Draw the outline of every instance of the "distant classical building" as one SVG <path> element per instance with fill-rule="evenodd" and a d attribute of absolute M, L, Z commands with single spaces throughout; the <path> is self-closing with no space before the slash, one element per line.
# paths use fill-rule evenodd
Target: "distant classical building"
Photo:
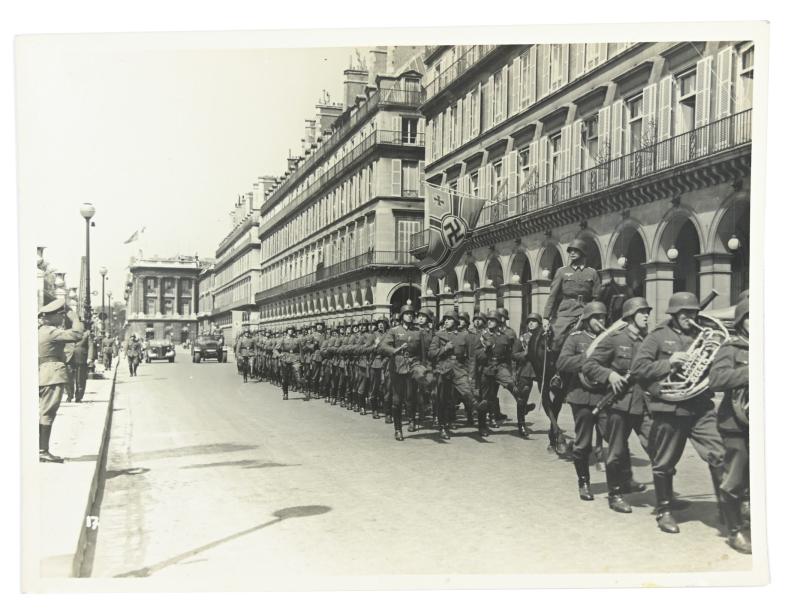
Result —
<path fill-rule="evenodd" d="M 424 276 L 425 297 L 430 303 L 474 310 L 507 306 L 516 330 L 529 310 L 542 312 L 554 271 L 567 260 L 566 247 L 573 238 L 582 237 L 588 245 L 588 265 L 598 269 L 606 282 L 614 282 L 648 298 L 657 321 L 664 317 L 667 300 L 674 291 L 691 291 L 702 297 L 714 289 L 720 293 L 714 308 L 729 307 L 748 284 L 751 136 L 755 48 L 747 41 L 440 46 L 427 52 L 423 112 L 427 120 L 425 177 L 429 183 L 488 199 L 471 247 L 450 275 L 440 280 Z M 412 237 L 415 254 L 424 254 L 428 239 L 427 228 Z"/>
<path fill-rule="evenodd" d="M 178 256 L 170 258 L 150 257 L 131 260 L 125 297 L 127 324 L 125 331 L 126 336 L 133 334 L 150 339 L 172 338 L 176 342 L 193 339 L 197 335 L 198 323 L 198 280 L 201 270 L 212 262 L 192 256 Z"/>
<path fill-rule="evenodd" d="M 198 322 L 198 332 L 201 334 L 208 333 L 215 329 L 212 319 L 214 298 L 214 283 L 215 279 L 214 272 L 214 265 L 212 264 L 201 269 L 198 278 L 198 284 L 199 300 L 197 316 Z"/>
<path fill-rule="evenodd" d="M 326 93 L 318 103 L 316 119 L 307 120 L 301 155 L 288 158 L 287 171 L 269 186 L 260 205 L 260 286 L 255 298 L 261 327 L 280 328 L 290 324 L 310 324 L 318 320 L 330 323 L 389 314 L 410 299 L 418 303 L 420 274 L 409 252 L 410 236 L 421 229 L 424 215 L 421 184 L 425 141 L 424 120 L 418 109 L 421 102 L 422 47 L 378 47 L 371 50 L 368 57 L 345 70 L 343 104 L 332 103 Z"/>

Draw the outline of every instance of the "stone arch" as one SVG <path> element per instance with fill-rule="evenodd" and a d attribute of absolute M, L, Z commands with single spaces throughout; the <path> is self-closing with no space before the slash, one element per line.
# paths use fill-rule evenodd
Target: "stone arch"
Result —
<path fill-rule="evenodd" d="M 355 306 L 363 306 L 363 297 L 360 285 L 357 284 L 355 290 L 355 295 L 354 302 Z"/>
<path fill-rule="evenodd" d="M 364 294 L 364 302 L 366 306 L 373 305 L 375 304 L 374 299 L 371 282 L 368 281 L 365 287 Z"/>
<path fill-rule="evenodd" d="M 439 284 L 439 280 L 432 276 L 428 276 L 426 282 L 426 295 L 429 289 L 433 295 L 438 295 L 440 289 Z"/>
<path fill-rule="evenodd" d="M 650 249 L 650 254 L 651 260 L 663 262 L 670 262 L 667 253 L 670 247 L 675 244 L 675 240 L 686 222 L 690 223 L 693 227 L 699 239 L 700 253 L 704 253 L 706 250 L 703 238 L 704 234 L 697 218 L 692 211 L 684 207 L 679 207 L 671 210 L 664 216 L 655 233 Z"/>
<path fill-rule="evenodd" d="M 468 261 L 465 266 L 463 272 L 462 287 L 469 283 L 471 291 L 480 287 L 480 276 L 477 267 L 473 261 Z"/>
<path fill-rule="evenodd" d="M 388 291 L 388 300 L 390 307 L 392 313 L 399 313 L 400 309 L 406 302 L 410 298 L 414 307 L 418 309 L 420 306 L 420 298 L 421 292 L 419 284 L 410 284 L 406 282 L 396 284 Z"/>
<path fill-rule="evenodd" d="M 650 252 L 648 240 L 642 225 L 639 221 L 632 218 L 628 218 L 619 223 L 615 228 L 605 253 L 603 268 L 620 268 L 618 261 L 621 256 L 629 257 L 629 249 L 636 235 L 640 238 L 645 250 L 645 261 L 650 260 Z"/>
<path fill-rule="evenodd" d="M 540 251 L 537 262 L 534 266 L 535 270 L 534 276 L 535 280 L 539 278 L 552 280 L 557 269 L 564 265 L 564 255 L 558 243 L 552 240 L 545 243 Z"/>
<path fill-rule="evenodd" d="M 498 288 L 505 282 L 505 275 L 503 269 L 502 263 L 499 257 L 495 255 L 488 258 L 484 266 L 484 278 L 481 284 L 483 286 L 488 286 L 488 281 L 491 280 L 493 287 Z"/>
<path fill-rule="evenodd" d="M 454 269 L 451 269 L 443 279 L 444 287 L 450 289 L 450 293 L 456 293 L 458 290 L 458 279 Z"/>
<path fill-rule="evenodd" d="M 720 207 L 712 220 L 709 232 L 708 248 L 710 252 L 726 253 L 730 252 L 727 242 L 734 233 L 741 240 L 749 242 L 749 226 L 750 198 L 748 193 L 741 191 L 735 191 Z M 743 222 L 747 218 L 747 223 Z"/>
<path fill-rule="evenodd" d="M 529 282 L 533 279 L 532 264 L 527 250 L 520 248 L 514 255 L 510 264 L 511 281 L 516 274 L 519 278 L 519 283 L 523 286 L 522 293 L 522 316 L 523 320 L 531 311 L 532 307 L 532 302 L 531 291 L 529 287 Z"/>

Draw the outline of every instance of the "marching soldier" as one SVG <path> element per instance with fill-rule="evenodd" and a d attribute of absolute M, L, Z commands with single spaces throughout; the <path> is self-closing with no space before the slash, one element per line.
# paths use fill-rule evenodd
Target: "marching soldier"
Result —
<path fill-rule="evenodd" d="M 324 330 L 325 332 L 325 324 L 321 321 L 317 321 L 315 325 L 315 330 L 310 336 L 307 342 L 307 348 L 309 348 L 311 353 L 311 362 L 309 378 L 310 388 L 313 393 L 316 397 L 320 397 L 321 393 L 320 384 L 322 373 L 323 356 L 320 350 L 325 339 Z"/>
<path fill-rule="evenodd" d="M 128 341 L 126 351 L 129 367 L 129 374 L 132 376 L 138 376 L 138 367 L 141 360 L 142 347 L 141 343 L 136 335 L 132 334 Z M 91 340 L 90 342 L 90 348 L 91 346 Z"/>
<path fill-rule="evenodd" d="M 369 321 L 365 318 L 360 321 L 360 329 L 357 342 L 354 346 L 354 357 L 355 363 L 354 367 L 355 381 L 354 379 L 355 394 L 360 415 L 367 415 L 366 404 L 367 398 L 368 376 L 370 353 L 372 345 L 372 341 L 369 331 Z"/>
<path fill-rule="evenodd" d="M 334 395 L 334 377 L 333 362 L 331 348 L 338 333 L 338 326 L 330 326 L 327 336 L 323 341 L 321 345 L 320 350 L 323 360 L 322 385 L 322 389 L 325 403 L 331 403 Z"/>
<path fill-rule="evenodd" d="M 578 328 L 567 337 L 557 361 L 555 365 L 566 385 L 567 391 L 566 400 L 571 406 L 575 428 L 575 441 L 573 451 L 573 461 L 578 480 L 580 500 L 592 501 L 594 497 L 590 488 L 589 456 L 591 452 L 594 423 L 593 409 L 600 401 L 603 395 L 603 387 L 589 388 L 584 386 L 578 374 L 586 358 L 585 354 L 588 347 L 603 330 L 607 312 L 604 304 L 597 302 L 585 304 Z"/>
<path fill-rule="evenodd" d="M 681 402 L 662 400 L 660 382 L 666 379 L 672 371 L 680 370 L 689 357 L 687 350 L 699 334 L 695 320 L 700 308 L 697 296 L 688 292 L 677 292 L 669 298 L 667 312 L 671 318 L 660 324 L 644 338 L 631 365 L 631 374 L 645 391 L 647 407 L 653 418 L 649 444 L 657 506 L 657 523 L 662 532 L 679 533 L 679 528 L 672 514 L 674 469 L 683 453 L 687 439 L 691 440 L 700 456 L 708 463 L 715 490 L 717 490 L 723 474 L 724 449 L 716 424 L 716 416 L 710 390 Z"/>
<path fill-rule="evenodd" d="M 74 343 L 84 338 L 84 327 L 76 313 L 66 308 L 64 300 L 58 299 L 41 307 L 38 313 L 38 362 L 39 384 L 39 462 L 62 463 L 63 459 L 50 453 L 49 446 L 52 427 L 63 396 L 64 387 L 68 380 L 63 347 L 68 343 Z M 72 326 L 69 330 L 64 328 L 65 312 Z"/>
<path fill-rule="evenodd" d="M 383 400 L 384 364 L 386 358 L 378 352 L 378 346 L 383 338 L 388 328 L 389 323 L 387 319 L 383 318 L 379 318 L 374 324 L 374 330 L 369 336 L 369 340 L 368 357 L 369 361 L 368 368 L 368 395 L 373 419 L 380 419 L 380 410 L 387 409 L 383 411 L 387 419 L 391 417 L 390 407 L 387 408 L 386 404 Z M 383 402 L 380 408 L 378 407 L 379 402 Z"/>
<path fill-rule="evenodd" d="M 436 413 L 433 409 L 433 399 L 436 385 L 432 369 L 428 361 L 428 350 L 433 338 L 434 333 L 432 327 L 435 317 L 434 312 L 428 308 L 424 308 L 419 311 L 417 318 L 417 332 L 419 333 L 420 349 L 410 352 L 412 360 L 411 375 L 417 386 L 417 414 L 422 421 L 426 415 L 430 410 L 434 427 L 438 424 Z M 411 420 L 409 431 L 412 432 L 419 429 L 417 418 L 415 417 Z"/>
<path fill-rule="evenodd" d="M 642 390 L 630 377 L 630 367 L 647 332 L 651 308 L 644 298 L 635 297 L 627 300 L 622 305 L 621 318 L 628 325 L 609 334 L 596 345 L 594 350 L 583 365 L 582 370 L 589 382 L 596 383 L 612 391 L 614 397 L 603 398 L 610 403 L 599 413 L 608 445 L 606 460 L 606 473 L 609 508 L 621 513 L 631 513 L 631 507 L 623 498 L 624 493 L 644 491 L 645 486 L 632 480 L 630 455 L 628 441 L 632 429 L 645 438 L 649 431 L 649 419 Z"/>
<path fill-rule="evenodd" d="M 112 360 L 114 353 L 114 341 L 111 337 L 110 333 L 106 333 L 101 343 L 101 348 L 103 359 L 103 363 L 104 369 L 108 370 L 111 366 Z M 88 352 L 88 344 L 87 346 L 87 354 Z"/>
<path fill-rule="evenodd" d="M 533 346 L 529 343 L 533 337 L 541 327 L 542 323 L 542 317 L 537 313 L 529 313 L 526 319 L 526 328 L 520 337 L 518 346 L 513 355 L 516 364 L 517 374 L 516 380 L 518 389 L 520 392 L 520 397 L 525 400 L 525 408 L 526 414 L 535 408 L 535 404 L 529 405 L 527 401 L 534 384 L 532 383 L 537 382 L 537 375 L 534 367 L 528 355 L 528 351 Z"/>
<path fill-rule="evenodd" d="M 255 346 L 250 331 L 246 330 L 236 343 L 234 351 L 237 359 L 243 372 L 244 382 L 247 382 L 247 377 L 252 376 L 253 370 L 253 358 L 255 354 Z"/>
<path fill-rule="evenodd" d="M 401 324 L 390 329 L 384 336 L 377 350 L 388 359 L 393 393 L 392 414 L 396 440 L 403 441 L 402 424 L 402 405 L 407 404 L 410 410 L 410 418 L 414 417 L 415 385 L 411 375 L 411 363 L 410 354 L 420 350 L 419 332 L 414 328 L 414 308 L 410 305 L 404 305 L 400 310 Z"/>
<path fill-rule="evenodd" d="M 720 486 L 720 504 L 728 534 L 728 544 L 737 551 L 748 554 L 752 552 L 748 528 L 744 525 L 742 507 L 749 493 L 749 300 L 746 296 L 736 304 L 734 322 L 737 335 L 725 343 L 718 351 L 709 373 L 710 390 L 724 392 L 718 411 L 718 427 L 725 450 L 724 471 Z"/>
<path fill-rule="evenodd" d="M 281 355 L 283 400 L 288 400 L 288 391 L 290 384 L 294 385 L 305 390 L 304 400 L 311 399 L 306 388 L 305 389 L 301 373 L 301 363 L 302 339 L 295 336 L 295 326 L 290 326 L 287 330 L 287 336 L 281 340 L 278 349 Z"/>
<path fill-rule="evenodd" d="M 497 393 L 498 389 L 501 385 L 517 399 L 517 390 L 511 370 L 511 362 L 512 350 L 514 345 L 509 335 L 503 332 L 501 328 L 502 316 L 492 309 L 486 316 L 488 328 L 486 332 L 481 335 L 480 339 L 484 350 L 479 351 L 478 358 L 483 365 L 482 376 L 481 401 L 486 402 L 492 412 L 498 412 L 499 408 L 496 404 L 498 400 Z M 485 415 L 481 411 L 480 416 L 481 436 L 486 437 L 489 429 L 485 425 Z M 524 414 L 521 422 L 518 418 L 518 429 L 521 436 L 526 437 L 530 434 L 524 427 Z"/>
<path fill-rule="evenodd" d="M 598 298 L 601 286 L 601 282 L 597 271 L 585 264 L 587 248 L 586 244 L 581 238 L 576 238 L 570 244 L 567 249 L 570 264 L 559 268 L 556 272 L 551 284 L 550 291 L 543 313 L 545 330 L 549 330 L 552 320 L 553 340 L 553 348 L 557 353 L 566 338 L 566 333 L 570 326 L 577 322 L 582 314 L 584 304 Z"/>

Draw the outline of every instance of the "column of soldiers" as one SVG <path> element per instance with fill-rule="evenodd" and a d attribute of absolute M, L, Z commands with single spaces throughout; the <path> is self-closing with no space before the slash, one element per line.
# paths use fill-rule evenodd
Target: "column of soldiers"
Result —
<path fill-rule="evenodd" d="M 530 437 L 525 417 L 536 405 L 528 403 L 534 383 L 544 392 L 543 375 L 530 356 L 532 338 L 546 326 L 562 328 L 556 368 L 573 416 L 575 442 L 571 453 L 581 501 L 593 501 L 589 469 L 593 435 L 598 432 L 609 448 L 604 458 L 609 508 L 624 515 L 634 511 L 624 495 L 645 491 L 646 486 L 633 478 L 628 441 L 633 431 L 651 461 L 656 499 L 656 523 L 663 532 L 680 532 L 674 513 L 688 505 L 674 496 L 673 478 L 688 439 L 708 466 L 730 546 L 749 554 L 749 481 L 748 366 L 749 300 L 746 292 L 735 309 L 735 338 L 722 345 L 709 369 L 707 390 L 683 402 L 667 401 L 660 396 L 660 382 L 686 364 L 689 348 L 702 331 L 695 321 L 702 307 L 693 293 L 674 293 L 668 304 L 669 318 L 648 332 L 650 305 L 640 296 L 623 301 L 621 325 L 606 330 L 606 305 L 591 298 L 595 288 L 590 270 L 582 264 L 580 249 L 569 270 L 559 269 L 562 294 L 573 301 L 567 306 L 551 302 L 550 311 L 564 311 L 572 323 L 531 313 L 519 338 L 508 325 L 508 313 L 503 308 L 473 315 L 453 310 L 444 311 L 438 324 L 433 311 L 405 305 L 392 319 L 360 320 L 327 327 L 322 323 L 299 330 L 291 326 L 282 334 L 264 331 L 256 344 L 258 377 L 282 385 L 284 400 L 290 388 L 342 407 L 392 424 L 396 441 L 404 441 L 404 418 L 411 433 L 421 430 L 430 419 L 439 440 L 451 440 L 458 404 L 464 405 L 466 427 L 476 427 L 482 439 L 507 416 L 501 414 L 498 388 L 505 388 L 515 399 L 517 432 L 522 439 Z M 716 391 L 723 396 L 718 412 L 711 399 Z"/>

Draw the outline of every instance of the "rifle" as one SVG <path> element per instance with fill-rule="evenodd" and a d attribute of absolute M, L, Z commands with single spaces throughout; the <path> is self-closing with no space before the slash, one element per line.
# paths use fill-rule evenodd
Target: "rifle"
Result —
<path fill-rule="evenodd" d="M 625 384 L 623 390 L 619 393 L 614 392 L 613 389 L 605 395 L 592 411 L 592 415 L 596 416 L 601 412 L 605 410 L 628 394 L 634 386 L 630 381 L 630 372 L 622 378 Z"/>

